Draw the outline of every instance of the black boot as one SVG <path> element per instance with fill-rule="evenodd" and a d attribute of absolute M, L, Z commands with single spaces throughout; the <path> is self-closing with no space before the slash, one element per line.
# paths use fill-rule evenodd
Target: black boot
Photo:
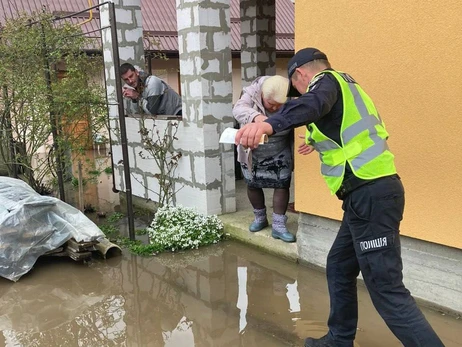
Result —
<path fill-rule="evenodd" d="M 337 346 L 333 340 L 328 337 L 330 336 L 326 335 L 318 339 L 312 338 L 307 338 L 305 341 L 304 347 L 337 347 Z"/>

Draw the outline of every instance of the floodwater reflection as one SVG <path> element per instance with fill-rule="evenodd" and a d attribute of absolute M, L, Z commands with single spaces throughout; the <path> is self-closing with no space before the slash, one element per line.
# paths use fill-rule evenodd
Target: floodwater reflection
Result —
<path fill-rule="evenodd" d="M 122 256 L 104 260 L 97 259 L 87 264 L 80 264 L 64 258 L 41 258 L 32 271 L 15 283 L 0 279 L 0 339 L 0 346 L 182 346 L 302 346 L 304 336 L 322 336 L 326 331 L 325 323 L 329 305 L 324 274 L 268 255 L 234 242 L 226 241 L 221 244 L 179 254 L 167 254 L 146 258 L 124 252 Z M 390 347 L 400 346 L 375 311 L 363 287 L 359 289 L 360 321 L 356 346 Z M 427 316 L 448 347 L 460 346 L 461 321 L 425 310 Z"/>
<path fill-rule="evenodd" d="M 224 244 L 182 254 L 168 254 L 152 258 L 142 258 L 125 252 L 121 257 L 94 261 L 89 264 L 79 264 L 65 259 L 51 258 L 41 259 L 34 269 L 17 283 L 11 283 L 5 280 L 0 281 L 0 329 L 3 334 L 3 344 L 0 337 L 0 346 L 223 346 L 259 345 L 274 346 L 292 345 L 297 339 L 290 331 L 264 316 L 273 314 L 279 300 L 270 298 L 287 283 L 285 276 L 272 274 L 268 277 L 267 270 L 249 263 L 245 266 L 238 266 L 238 263 L 247 262 L 235 254 L 236 245 L 232 243 Z M 270 306 L 268 312 L 262 312 L 251 303 L 245 318 L 250 322 L 239 329 L 239 313 L 235 306 L 241 291 L 248 292 L 250 299 L 255 295 L 262 297 Z M 242 288 L 239 272 L 250 270 L 251 281 Z M 285 308 L 280 307 L 278 319 L 285 318 L 291 321 L 287 297 Z M 269 291 L 253 284 L 268 283 L 269 278 L 273 283 L 273 289 Z M 285 311 L 284 317 L 280 314 Z"/>
<path fill-rule="evenodd" d="M 282 260 L 236 242 L 227 241 L 220 244 L 192 251 L 146 258 L 123 252 L 122 256 L 105 260 L 97 259 L 85 264 L 77 263 L 67 258 L 41 258 L 30 272 L 15 283 L 0 278 L 0 346 L 63 346 L 68 347 L 139 346 L 196 347 L 221 346 L 256 347 L 302 346 L 305 336 L 322 336 L 327 332 L 326 322 L 329 312 L 329 303 L 325 275 L 312 269 Z M 364 287 L 358 287 L 358 293 L 360 318 L 358 328 L 356 347 L 397 347 L 401 345 L 388 329 L 375 310 Z M 84 192 L 85 204 L 94 206 L 99 211 L 111 212 L 118 209 L 118 194 L 112 192 L 112 177 L 102 172 L 97 184 L 86 184 Z M 423 309 L 425 314 L 447 347 L 462 347 L 462 320 Z M 96 169 L 101 171 L 108 166 L 108 154 L 89 151 L 87 157 L 95 162 Z M 79 205 L 78 190 L 70 190 L 67 201 L 75 206 Z"/>

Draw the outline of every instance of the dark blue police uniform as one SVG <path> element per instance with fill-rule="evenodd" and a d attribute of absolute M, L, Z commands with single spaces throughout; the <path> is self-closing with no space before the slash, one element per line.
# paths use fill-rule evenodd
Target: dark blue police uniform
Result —
<path fill-rule="evenodd" d="M 362 180 L 354 176 L 347 164 L 345 176 L 337 195 L 343 202 L 342 206 L 344 213 L 340 229 L 328 255 L 326 271 L 331 303 L 330 313 L 328 322 L 329 332 L 325 339 L 325 346 L 352 347 L 356 332 L 358 317 L 357 288 L 356 283 L 360 270 L 375 307 L 390 329 L 405 346 L 414 347 L 420 346 L 439 347 L 443 344 L 427 321 L 403 283 L 399 227 L 403 214 L 405 200 L 403 186 L 397 174 L 372 180 Z M 310 91 L 287 103 L 279 110 L 279 114 L 267 120 L 272 126 L 275 132 L 313 123 L 328 137 L 341 144 L 340 135 L 343 113 L 343 102 L 339 84 L 331 74 L 325 74 L 310 86 Z"/>

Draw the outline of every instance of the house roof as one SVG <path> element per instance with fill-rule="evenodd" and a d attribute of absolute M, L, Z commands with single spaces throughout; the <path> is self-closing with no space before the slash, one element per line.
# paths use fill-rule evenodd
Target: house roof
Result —
<path fill-rule="evenodd" d="M 143 22 L 143 31 L 153 36 L 160 43 L 157 47 L 145 39 L 145 51 L 161 51 L 167 53 L 178 53 L 176 11 L 176 0 L 141 0 L 141 10 Z M 0 23 L 7 18 L 15 17 L 19 13 L 28 13 L 41 11 L 44 6 L 50 11 L 62 17 L 76 13 L 97 5 L 98 0 L 0 0 Z M 275 0 L 276 4 L 276 48 L 279 53 L 288 53 L 294 51 L 294 5 L 291 0 Z M 231 31 L 231 49 L 236 52 L 240 51 L 241 42 L 240 29 L 240 15 L 239 0 L 230 0 Z M 100 25 L 98 7 L 92 11 L 93 20 L 89 21 L 82 25 L 82 30 L 92 36 L 100 36 L 98 29 Z M 89 11 L 67 18 L 75 24 L 85 22 L 89 17 Z"/>
<path fill-rule="evenodd" d="M 145 31 L 149 32 L 159 39 L 164 50 L 178 50 L 177 35 L 176 6 L 175 0 L 159 0 L 151 1 L 141 0 L 142 7 L 143 27 Z M 291 0 L 276 0 L 276 47 L 277 51 L 293 52 L 294 48 L 294 5 Z M 230 0 L 230 7 L 231 31 L 231 49 L 234 51 L 240 51 L 241 44 L 240 27 L 240 11 L 239 0 Z M 159 12 L 163 14 L 160 17 Z"/>

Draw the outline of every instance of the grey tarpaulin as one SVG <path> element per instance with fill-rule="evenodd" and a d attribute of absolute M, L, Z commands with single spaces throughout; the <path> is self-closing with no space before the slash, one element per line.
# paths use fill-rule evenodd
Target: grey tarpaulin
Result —
<path fill-rule="evenodd" d="M 102 231 L 80 211 L 56 198 L 47 196 L 41 196 L 22 180 L 5 177 L 0 177 L 0 276 L 16 281 L 31 269 L 39 256 L 59 247 L 72 238 L 79 242 L 99 240 L 105 237 Z"/>

